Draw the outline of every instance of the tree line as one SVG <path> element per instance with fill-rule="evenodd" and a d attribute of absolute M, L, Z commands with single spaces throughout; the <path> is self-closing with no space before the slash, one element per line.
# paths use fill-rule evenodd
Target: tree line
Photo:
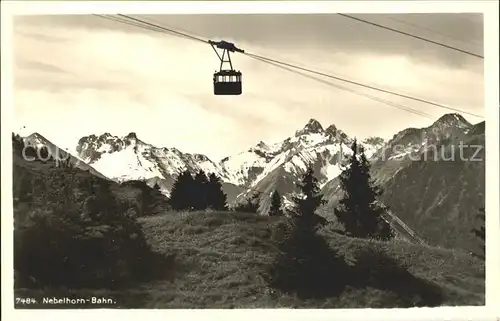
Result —
<path fill-rule="evenodd" d="M 186 169 L 179 174 L 173 184 L 169 200 L 169 204 L 173 210 L 180 211 L 199 211 L 208 210 L 244 212 L 249 213 L 259 213 L 261 192 L 255 191 L 240 203 L 230 207 L 227 202 L 227 196 L 224 192 L 222 182 L 216 174 L 212 173 L 208 174 L 202 170 L 197 171 L 194 175 L 190 170 Z M 272 216 L 281 216 L 285 214 L 282 207 L 282 199 L 278 191 L 275 190 L 271 197 L 271 205 L 267 215 Z"/>
<path fill-rule="evenodd" d="M 390 225 L 382 217 L 385 211 L 376 201 L 382 193 L 382 189 L 373 182 L 370 173 L 370 165 L 362 149 L 355 140 L 350 148 L 354 151 L 345 170 L 340 174 L 340 183 L 345 195 L 334 212 L 338 220 L 344 227 L 348 235 L 360 238 L 374 238 L 387 240 L 394 237 L 394 233 Z M 223 211 L 232 210 L 237 212 L 256 213 L 261 213 L 261 191 L 253 191 L 246 199 L 230 208 L 227 203 L 227 197 L 223 190 L 221 180 L 213 173 L 207 175 L 202 169 L 194 175 L 188 170 L 184 170 L 177 178 L 173 185 L 169 202 L 173 210 L 190 210 L 197 211 L 209 209 Z M 292 217 L 298 213 L 311 213 L 317 222 L 325 220 L 314 213 L 318 208 L 325 203 L 312 167 L 310 165 L 297 186 L 301 196 L 292 196 L 292 208 L 284 209 L 282 202 L 282 197 L 276 189 L 272 194 L 270 207 L 266 215 L 273 216 L 283 216 Z"/>

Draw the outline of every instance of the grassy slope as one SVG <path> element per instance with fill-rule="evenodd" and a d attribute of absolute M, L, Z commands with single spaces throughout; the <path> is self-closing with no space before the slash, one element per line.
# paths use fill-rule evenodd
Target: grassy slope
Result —
<path fill-rule="evenodd" d="M 259 274 L 275 252 L 272 240 L 278 235 L 283 222 L 280 218 L 273 218 L 251 214 L 229 213 L 167 213 L 169 214 L 141 219 L 149 241 L 157 251 L 168 254 L 173 252 L 177 253 L 177 266 L 174 277 L 141 285 L 135 288 L 120 292 L 100 291 L 77 291 L 78 295 L 98 295 L 115 297 L 119 307 L 152 308 L 282 308 L 286 307 L 305 308 L 321 308 L 398 307 L 398 296 L 388 291 L 372 288 L 357 289 L 347 288 L 340 297 L 323 300 L 301 300 L 292 296 L 271 293 Z M 416 276 L 436 283 L 444 292 L 443 305 L 484 305 L 484 263 L 462 252 L 410 244 L 405 242 L 396 241 L 391 243 L 380 243 L 386 252 L 399 260 L 409 263 L 411 272 Z M 323 231 L 331 246 L 349 258 L 353 250 L 366 246 L 366 241 L 342 236 L 328 231 Z M 18 291 L 19 295 L 36 295 L 35 292 Z M 44 292 L 45 297 L 51 292 Z"/>

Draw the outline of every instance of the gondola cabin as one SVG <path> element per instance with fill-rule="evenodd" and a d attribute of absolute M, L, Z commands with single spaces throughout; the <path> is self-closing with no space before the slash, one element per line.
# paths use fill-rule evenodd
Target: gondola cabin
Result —
<path fill-rule="evenodd" d="M 242 76 L 241 72 L 233 70 L 220 70 L 222 71 L 215 72 L 213 77 L 214 91 L 215 95 L 242 95 Z"/>
<path fill-rule="evenodd" d="M 213 79 L 214 91 L 215 95 L 242 95 L 242 73 L 233 69 L 233 66 L 231 61 L 230 52 L 235 52 L 244 53 L 244 50 L 238 48 L 232 43 L 224 41 L 209 41 L 210 44 L 220 60 L 220 69 L 214 73 Z M 228 63 L 230 68 L 228 69 L 223 69 L 223 63 Z M 219 54 L 216 48 L 223 49 L 222 55 Z"/>

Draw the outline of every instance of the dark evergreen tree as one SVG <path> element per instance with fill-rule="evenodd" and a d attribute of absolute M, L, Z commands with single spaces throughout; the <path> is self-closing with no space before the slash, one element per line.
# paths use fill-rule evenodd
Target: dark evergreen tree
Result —
<path fill-rule="evenodd" d="M 394 234 L 389 224 L 381 217 L 385 210 L 377 204 L 377 197 L 381 195 L 382 191 L 379 187 L 375 185 L 370 176 L 370 165 L 361 146 L 360 147 L 355 140 L 351 147 L 353 153 L 349 160 L 349 166 L 340 174 L 340 183 L 344 193 L 344 197 L 340 201 L 339 205 L 334 212 L 338 220 L 344 227 L 347 233 L 353 237 L 366 238 L 373 238 L 385 240 L 393 238 Z"/>
<path fill-rule="evenodd" d="M 157 182 L 153 187 L 149 187 L 145 182 L 139 181 L 137 187 L 141 190 L 140 207 L 140 216 L 146 216 L 155 214 L 157 209 L 162 201 L 165 202 L 166 198 L 161 192 L 161 191 L 159 186 Z"/>
<path fill-rule="evenodd" d="M 301 194 L 292 197 L 293 206 L 290 212 L 291 216 L 300 216 L 314 226 L 325 222 L 325 219 L 315 213 L 317 208 L 326 202 L 320 193 L 320 189 L 317 180 L 314 176 L 314 171 L 311 165 L 309 166 L 299 182 L 298 181 L 297 186 L 301 192 Z"/>
<path fill-rule="evenodd" d="M 332 251 L 323 237 L 316 233 L 319 224 L 322 220 L 314 211 L 324 202 L 319 192 L 317 181 L 314 177 L 312 167 L 310 167 L 303 176 L 298 185 L 304 197 L 294 197 L 295 204 L 291 219 L 291 228 L 283 240 L 278 243 L 278 254 L 273 263 L 268 270 L 264 277 L 270 286 L 288 293 L 295 293 L 300 297 L 321 297 L 336 294 L 342 290 L 346 274 L 346 265 L 342 258 Z"/>
<path fill-rule="evenodd" d="M 260 193 L 258 192 L 254 192 L 246 199 L 240 204 L 236 205 L 233 210 L 237 212 L 250 213 L 256 213 L 256 215 L 259 211 L 260 205 Z"/>
<path fill-rule="evenodd" d="M 275 190 L 272 195 L 271 198 L 271 205 L 268 214 L 270 216 L 282 216 L 283 214 L 281 197 L 278 191 L 276 190 Z"/>
<path fill-rule="evenodd" d="M 223 190 L 221 180 L 213 173 L 211 173 L 208 178 L 208 182 L 206 192 L 207 208 L 214 210 L 224 211 L 228 209 L 227 204 L 227 197 Z"/>
<path fill-rule="evenodd" d="M 20 135 L 12 133 L 12 148 L 14 153 L 20 156 L 24 147 L 24 144 L 23 140 Z"/>
<path fill-rule="evenodd" d="M 484 258 L 485 252 L 485 210 L 484 208 L 480 208 L 477 216 L 481 223 L 479 227 L 472 230 L 472 231 L 476 237 L 480 240 L 480 244 L 482 252 L 480 256 Z"/>
<path fill-rule="evenodd" d="M 187 169 L 178 176 L 172 187 L 169 203 L 173 210 L 192 210 L 193 206 L 192 197 L 193 199 L 194 180 L 191 174 Z"/>
<path fill-rule="evenodd" d="M 208 189 L 210 188 L 208 179 L 206 173 L 201 169 L 195 176 L 194 178 L 193 193 L 192 197 L 193 207 L 196 210 L 206 210 L 208 207 L 208 196 L 209 192 Z"/>

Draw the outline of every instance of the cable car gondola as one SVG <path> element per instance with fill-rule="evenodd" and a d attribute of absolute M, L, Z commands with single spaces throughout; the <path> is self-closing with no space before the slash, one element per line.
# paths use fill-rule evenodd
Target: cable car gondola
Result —
<path fill-rule="evenodd" d="M 234 70 L 232 64 L 230 56 L 230 52 L 237 52 L 244 53 L 244 51 L 238 48 L 232 43 L 224 41 L 215 42 L 213 41 L 208 41 L 214 50 L 221 61 L 219 71 L 216 71 L 213 76 L 214 95 L 242 95 L 242 74 L 240 71 Z M 229 63 L 230 69 L 223 69 L 224 62 Z M 216 47 L 223 50 L 222 55 L 217 52 Z M 227 60 L 224 60 L 226 56 L 227 53 Z"/>

